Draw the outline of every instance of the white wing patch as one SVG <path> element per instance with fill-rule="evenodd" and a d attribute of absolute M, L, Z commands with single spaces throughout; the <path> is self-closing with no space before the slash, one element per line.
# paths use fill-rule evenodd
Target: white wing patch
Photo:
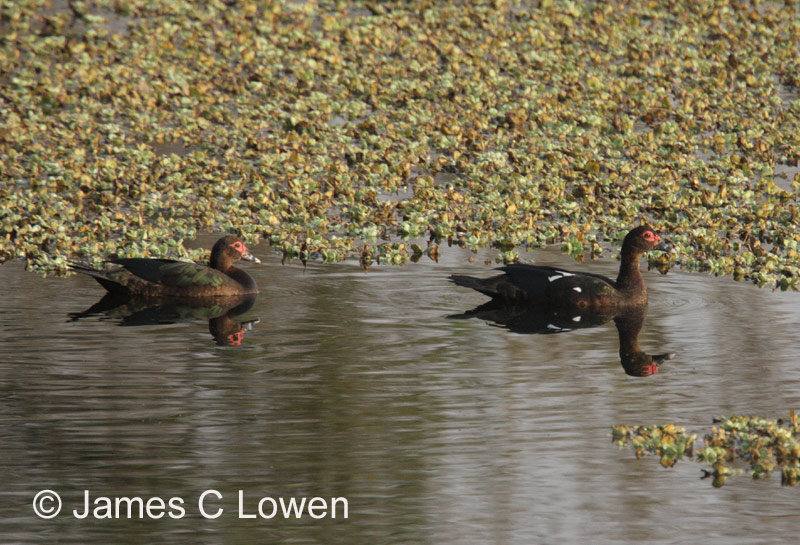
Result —
<path fill-rule="evenodd" d="M 549 324 L 548 323 L 547 328 L 548 329 L 555 332 L 561 332 L 570 331 L 570 329 L 564 328 L 559 327 L 553 324 Z"/>
<path fill-rule="evenodd" d="M 580 316 L 576 316 L 572 318 L 573 323 L 574 322 L 580 322 L 582 317 Z"/>
<path fill-rule="evenodd" d="M 558 279 L 569 276 L 574 276 L 574 273 L 572 273 L 565 271 L 555 271 L 554 275 L 548 277 L 548 282 L 552 282 Z"/>
<path fill-rule="evenodd" d="M 574 290 L 579 293 L 583 292 L 581 291 L 583 290 L 579 287 L 573 287 L 573 291 Z"/>

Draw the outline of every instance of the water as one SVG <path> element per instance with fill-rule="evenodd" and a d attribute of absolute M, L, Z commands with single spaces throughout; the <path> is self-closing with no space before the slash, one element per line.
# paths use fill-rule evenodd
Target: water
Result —
<path fill-rule="evenodd" d="M 426 260 L 403 268 L 376 268 L 366 274 L 355 265 L 285 265 L 265 248 L 256 249 L 264 265 L 244 264 L 262 288 L 254 307 L 235 320 L 259 320 L 243 336 L 241 346 L 219 346 L 210 333 L 207 318 L 157 325 L 121 326 L 119 316 L 68 317 L 95 304 L 104 291 L 91 278 L 40 278 L 12 262 L 0 268 L 0 432 L 0 533 L 5 543 L 423 543 L 683 543 L 698 535 L 719 543 L 793 543 L 798 527 L 797 488 L 781 488 L 779 474 L 764 482 L 732 477 L 721 490 L 700 479 L 702 464 L 686 460 L 665 471 L 653 457 L 640 460 L 609 442 L 611 425 L 674 422 L 703 436 L 715 415 L 740 413 L 779 417 L 800 406 L 800 347 L 797 342 L 798 294 L 773 292 L 727 279 L 682 273 L 645 273 L 652 301 L 638 341 L 646 352 L 677 354 L 649 377 L 629 377 L 620 364 L 618 337 L 613 320 L 594 328 L 550 335 L 517 334 L 479 319 L 449 320 L 487 300 L 481 295 L 447 283 L 449 273 L 490 275 L 481 258 L 469 263 L 469 253 L 447 248 L 439 265 Z M 178 519 L 114 520 L 76 519 L 85 488 L 95 496 L 181 497 L 187 515 Z M 349 518 L 241 519 L 236 515 L 239 489 L 250 515 L 261 497 L 346 497 Z M 581 264 L 550 250 L 534 252 L 538 262 L 614 275 L 618 264 L 611 259 Z M 49 487 L 63 499 L 62 513 L 51 521 L 35 518 L 31 503 L 36 492 Z M 224 498 L 210 497 L 205 510 L 225 509 L 219 519 L 206 520 L 197 513 L 198 495 L 213 488 Z"/>

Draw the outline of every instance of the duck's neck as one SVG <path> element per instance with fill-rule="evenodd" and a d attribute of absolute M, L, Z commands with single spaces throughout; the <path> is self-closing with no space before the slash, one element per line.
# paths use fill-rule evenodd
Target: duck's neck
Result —
<path fill-rule="evenodd" d="M 223 254 L 218 255 L 212 253 L 209 262 L 209 266 L 214 269 L 218 270 L 227 274 L 229 274 L 229 271 L 232 267 L 232 262 Z"/>
<path fill-rule="evenodd" d="M 641 352 L 638 342 L 638 336 L 647 313 L 646 305 L 631 312 L 624 313 L 614 318 L 615 324 L 618 330 L 620 349 L 620 355 L 623 360 L 628 359 Z"/>
<path fill-rule="evenodd" d="M 647 309 L 646 305 L 628 313 L 622 314 L 614 318 L 615 323 L 618 330 L 620 347 L 619 351 L 621 363 L 627 374 L 635 376 L 647 376 L 658 372 L 658 368 L 652 356 L 641 350 L 638 344 L 638 336 L 643 324 Z"/>
<path fill-rule="evenodd" d="M 233 266 L 229 266 L 228 269 L 223 272 L 243 286 L 248 292 L 257 292 L 257 286 L 254 279 L 247 273 L 245 271 Z"/>
<path fill-rule="evenodd" d="M 623 250 L 621 258 L 620 270 L 616 282 L 617 288 L 622 291 L 646 292 L 646 287 L 642 276 L 639 270 L 639 262 L 643 253 L 632 251 L 627 251 Z"/>

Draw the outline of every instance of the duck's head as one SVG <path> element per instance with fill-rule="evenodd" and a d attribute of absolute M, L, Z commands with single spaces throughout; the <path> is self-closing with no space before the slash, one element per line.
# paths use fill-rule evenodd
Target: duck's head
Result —
<path fill-rule="evenodd" d="M 244 243 L 237 237 L 228 235 L 218 240 L 213 247 L 211 251 L 210 266 L 215 269 L 225 271 L 235 262 L 243 259 L 249 261 L 260 263 L 260 260 L 252 255 Z"/>
<path fill-rule="evenodd" d="M 658 373 L 660 365 L 665 361 L 673 359 L 676 353 L 668 353 L 656 355 L 651 355 L 640 351 L 626 357 L 622 357 L 622 365 L 627 375 L 640 377 L 649 376 Z"/>
<path fill-rule="evenodd" d="M 638 254 L 642 254 L 648 251 L 658 248 L 662 243 L 661 237 L 649 226 L 645 224 L 638 227 L 630 231 L 625 238 L 622 245 L 623 251 L 632 252 Z"/>

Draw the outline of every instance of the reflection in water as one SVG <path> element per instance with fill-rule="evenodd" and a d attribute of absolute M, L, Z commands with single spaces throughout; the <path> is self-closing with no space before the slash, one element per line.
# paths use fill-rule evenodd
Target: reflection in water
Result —
<path fill-rule="evenodd" d="M 521 304 L 511 304 L 493 300 L 462 314 L 452 315 L 448 318 L 458 319 L 478 318 L 495 323 L 515 333 L 526 334 L 551 334 L 600 326 L 613 318 L 619 334 L 620 357 L 623 368 L 629 376 L 648 376 L 658 372 L 658 366 L 664 361 L 674 357 L 673 353 L 650 355 L 641 350 L 638 344 L 638 337 L 648 311 L 646 306 L 623 310 L 618 314 L 601 312 L 589 313 L 566 309 L 553 309 Z"/>
<path fill-rule="evenodd" d="M 632 376 L 647 376 L 658 372 L 658 367 L 662 362 L 673 358 L 675 353 L 667 353 L 655 355 L 648 354 L 641 350 L 638 344 L 638 336 L 642 328 L 647 312 L 647 308 L 643 307 L 632 311 L 620 314 L 613 318 L 618 331 L 620 346 L 620 359 L 626 373 Z"/>
<path fill-rule="evenodd" d="M 114 319 L 120 319 L 120 325 L 125 326 L 160 325 L 199 320 L 208 320 L 210 333 L 219 346 L 241 346 L 245 331 L 250 331 L 259 320 L 255 319 L 241 322 L 234 319 L 251 309 L 256 300 L 256 295 L 225 297 L 193 298 L 182 300 L 144 299 L 119 294 L 109 293 L 85 311 L 69 314 L 70 320 L 75 321 L 88 317 L 104 315 Z"/>

